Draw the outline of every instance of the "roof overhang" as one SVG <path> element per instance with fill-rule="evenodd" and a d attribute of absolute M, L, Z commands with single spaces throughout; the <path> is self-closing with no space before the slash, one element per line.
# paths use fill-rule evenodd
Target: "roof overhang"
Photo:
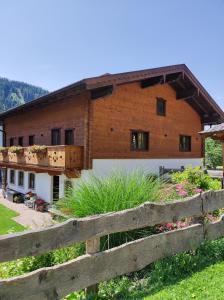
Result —
<path fill-rule="evenodd" d="M 215 140 L 223 141 L 224 143 L 224 123 L 214 126 L 213 127 L 203 131 L 199 132 L 199 133 L 203 138 L 207 138 L 209 137 Z"/>
<path fill-rule="evenodd" d="M 141 88 L 148 88 L 160 84 L 169 84 L 176 92 L 176 97 L 177 101 L 185 101 L 201 116 L 202 124 L 215 124 L 224 122 L 224 112 L 209 94 L 184 63 L 179 65 L 176 65 L 158 68 L 115 74 L 106 74 L 98 77 L 88 78 L 46 95 L 20 106 L 0 114 L 0 120 L 17 113 L 26 111 L 28 109 L 38 108 L 66 98 L 67 97 L 73 95 L 77 95 L 85 91 L 96 91 L 95 95 L 110 95 L 114 86 L 135 82 L 139 82 Z M 108 90 L 104 89 L 108 86 Z"/>

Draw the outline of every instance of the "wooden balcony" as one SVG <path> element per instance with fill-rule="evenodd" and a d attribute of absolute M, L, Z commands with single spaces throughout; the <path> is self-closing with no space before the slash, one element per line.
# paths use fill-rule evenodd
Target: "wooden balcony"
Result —
<path fill-rule="evenodd" d="M 48 146 L 45 152 L 36 153 L 32 153 L 29 147 L 24 147 L 20 153 L 14 153 L 10 152 L 10 148 L 7 152 L 0 152 L 0 166 L 10 168 L 21 169 L 25 171 L 33 171 L 39 173 L 48 173 L 53 175 L 60 174 L 65 174 L 69 177 L 78 177 L 75 175 L 79 174 L 79 171 L 83 169 L 83 146 L 68 146 L 60 145 L 58 146 Z"/>

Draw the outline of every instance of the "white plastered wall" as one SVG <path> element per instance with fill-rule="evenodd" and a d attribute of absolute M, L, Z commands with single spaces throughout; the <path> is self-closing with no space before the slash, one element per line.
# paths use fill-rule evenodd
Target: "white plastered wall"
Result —
<path fill-rule="evenodd" d="M 52 199 L 52 185 L 53 177 L 49 175 L 46 173 L 35 173 L 35 189 L 31 191 L 37 194 L 38 198 L 40 198 L 50 203 Z M 22 187 L 18 185 L 18 174 L 19 170 L 14 170 L 15 172 L 15 184 L 11 184 L 10 181 L 10 169 L 8 169 L 7 177 L 8 175 L 7 182 L 8 183 L 7 187 L 13 190 L 20 192 L 24 194 L 31 190 L 28 186 L 28 176 L 29 172 L 24 171 L 24 186 Z"/>
<path fill-rule="evenodd" d="M 130 172 L 137 169 L 143 170 L 146 172 L 159 175 L 159 166 L 163 166 L 166 168 L 179 168 L 182 166 L 186 167 L 191 165 L 192 167 L 201 166 L 202 162 L 202 158 L 196 158 L 184 159 L 179 159 L 93 159 L 93 170 L 83 170 L 81 177 L 87 179 L 90 174 L 93 174 L 97 176 L 104 176 L 108 175 L 111 171 L 116 170 L 121 170 L 126 172 Z"/>

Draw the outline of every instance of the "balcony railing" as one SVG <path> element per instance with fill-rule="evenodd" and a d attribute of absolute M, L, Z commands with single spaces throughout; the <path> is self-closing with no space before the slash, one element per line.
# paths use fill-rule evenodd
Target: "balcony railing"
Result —
<path fill-rule="evenodd" d="M 83 146 L 68 146 L 60 145 L 58 146 L 47 146 L 46 151 L 42 151 L 38 153 L 33 153 L 30 147 L 23 147 L 19 153 L 15 153 L 10 151 L 10 147 L 6 152 L 0 152 L 0 166 L 9 166 L 9 167 L 14 165 L 18 167 L 23 167 L 25 168 L 30 167 L 51 169 L 54 170 L 54 169 L 63 171 L 68 170 L 81 170 L 83 167 Z"/>

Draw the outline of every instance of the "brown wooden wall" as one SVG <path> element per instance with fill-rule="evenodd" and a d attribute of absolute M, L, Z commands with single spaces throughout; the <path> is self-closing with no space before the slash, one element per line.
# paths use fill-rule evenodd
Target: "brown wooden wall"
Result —
<path fill-rule="evenodd" d="M 68 128 L 74 128 L 74 137 L 75 145 L 85 147 L 84 155 L 85 159 L 85 168 L 91 167 L 91 158 L 177 158 L 181 157 L 192 158 L 200 158 L 202 155 L 201 146 L 202 142 L 198 133 L 201 129 L 201 125 L 200 116 L 185 102 L 181 100 L 176 100 L 175 92 L 168 84 L 142 89 L 139 83 L 133 83 L 117 86 L 112 95 L 89 102 L 89 91 L 77 96 L 71 96 L 47 106 L 38 109 L 28 110 L 15 116 L 8 117 L 4 120 L 4 124 L 7 135 L 7 144 L 8 146 L 10 137 L 16 137 L 16 143 L 17 145 L 19 136 L 24 136 L 24 146 L 28 146 L 28 135 L 35 135 L 35 144 L 51 145 L 51 129 L 56 128 L 61 128 L 61 143 L 64 144 L 64 130 Z M 150 147 L 149 151 L 131 151 L 130 142 L 130 133 L 131 129 L 150 131 Z M 179 152 L 179 135 L 188 135 L 192 136 L 192 152 Z M 163 97 L 166 101 L 167 111 L 165 117 L 156 115 L 156 97 Z M 90 119 L 88 119 L 88 110 L 90 113 Z M 90 135 L 90 139 L 88 142 L 88 135 Z"/>
<path fill-rule="evenodd" d="M 192 158 L 199 158 L 202 156 L 201 139 L 198 133 L 201 129 L 201 123 L 200 116 L 192 109 L 190 105 L 181 100 L 176 100 L 176 96 L 175 92 L 168 84 L 142 89 L 139 83 L 134 83 L 118 86 L 112 95 L 92 102 L 92 115 L 91 146 L 93 158 L 177 158 L 181 157 Z M 131 151 L 130 146 L 130 129 L 144 130 L 150 132 L 150 147 L 149 151 Z M 179 152 L 179 135 L 188 135 L 192 136 L 192 152 Z M 156 97 L 163 97 L 166 101 L 167 111 L 165 117 L 156 115 Z"/>
<path fill-rule="evenodd" d="M 86 112 L 87 102 L 86 98 L 86 94 L 83 95 L 73 96 L 47 106 L 33 110 L 27 110 L 26 113 L 21 113 L 17 115 L 6 118 L 4 121 L 5 130 L 7 135 L 6 140 L 9 147 L 9 141 L 10 137 L 15 137 L 15 144 L 18 145 L 18 136 L 23 136 L 24 146 L 28 146 L 28 135 L 35 135 L 35 144 L 51 145 L 51 129 L 56 128 L 61 128 L 61 144 L 64 144 L 64 129 L 74 129 L 74 144 L 80 146 L 84 146 L 84 139 Z"/>

